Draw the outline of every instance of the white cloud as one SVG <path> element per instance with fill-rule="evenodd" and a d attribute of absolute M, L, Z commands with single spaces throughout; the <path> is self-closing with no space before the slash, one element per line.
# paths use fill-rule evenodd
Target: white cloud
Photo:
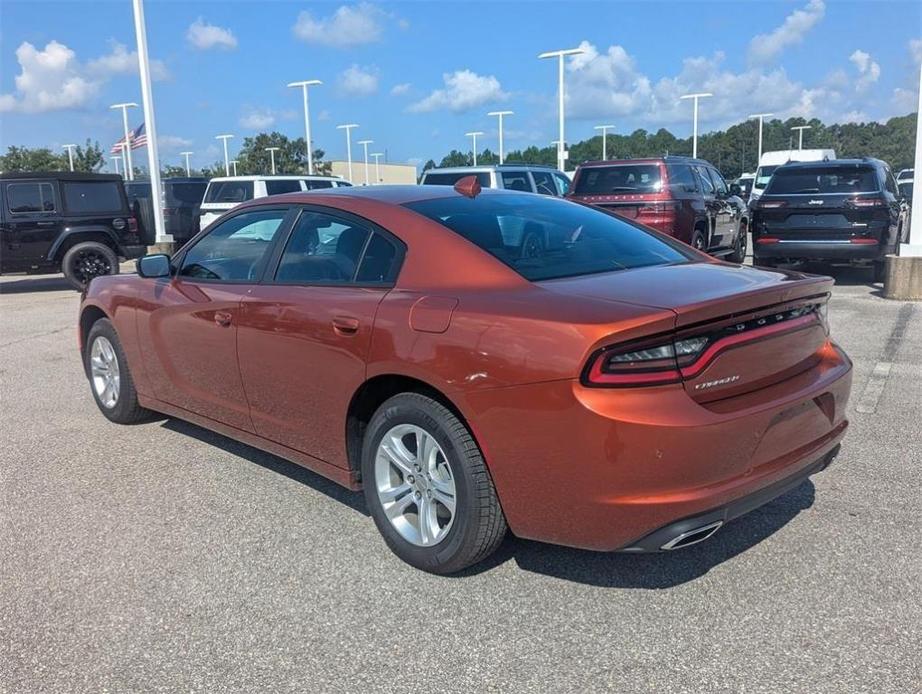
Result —
<path fill-rule="evenodd" d="M 386 15 L 381 9 L 367 2 L 362 2 L 356 5 L 343 5 L 328 17 L 316 18 L 308 11 L 301 11 L 292 29 L 295 37 L 305 42 L 336 47 L 347 47 L 375 42 L 380 39 L 383 32 L 383 22 Z"/>
<path fill-rule="evenodd" d="M 166 151 L 174 151 L 193 145 L 192 140 L 178 136 L 170 135 L 158 135 L 158 141 L 159 149 Z"/>
<path fill-rule="evenodd" d="M 872 85 L 878 81 L 881 72 L 879 64 L 873 60 L 869 53 L 859 50 L 855 50 L 848 59 L 855 65 L 859 73 L 855 86 L 856 91 L 863 92 L 868 90 Z"/>
<path fill-rule="evenodd" d="M 580 45 L 584 52 L 570 59 L 567 68 L 569 73 L 567 87 L 569 106 L 572 113 L 586 117 L 603 116 L 619 116 L 637 112 L 649 108 L 653 97 L 653 92 L 649 78 L 639 72 L 633 59 L 629 56 L 624 48 L 618 45 L 611 46 L 601 55 L 593 44 L 583 41 Z"/>
<path fill-rule="evenodd" d="M 785 48 L 802 42 L 807 33 L 825 16 L 825 4 L 823 0 L 810 0 L 804 8 L 796 10 L 787 16 L 782 24 L 769 33 L 755 36 L 751 41 L 749 47 L 749 59 L 755 63 L 766 63 L 777 57 Z"/>
<path fill-rule="evenodd" d="M 911 39 L 908 44 L 908 47 L 914 67 L 918 67 L 922 62 L 922 37 L 917 39 Z"/>
<path fill-rule="evenodd" d="M 339 81 L 339 89 L 340 93 L 351 96 L 368 96 L 378 91 L 378 69 L 375 67 L 361 67 L 356 64 L 354 64 L 340 74 Z"/>
<path fill-rule="evenodd" d="M 109 54 L 90 60 L 87 64 L 87 72 L 91 75 L 105 77 L 119 75 L 137 74 L 139 70 L 138 56 L 136 51 L 129 52 L 125 45 L 115 41 L 111 41 L 112 50 Z M 156 81 L 162 81 L 170 78 L 170 74 L 164 63 L 153 58 L 150 62 L 151 78 Z"/>
<path fill-rule="evenodd" d="M 0 111 L 16 111 L 35 113 L 83 107 L 99 90 L 101 83 L 86 77 L 74 51 L 58 41 L 50 41 L 41 52 L 30 43 L 24 42 L 17 48 L 16 55 L 20 68 L 20 74 L 15 77 L 16 94 L 5 94 L 0 97 Z"/>
<path fill-rule="evenodd" d="M 276 120 L 275 114 L 270 109 L 260 109 L 251 109 L 240 118 L 239 123 L 241 127 L 252 130 L 264 130 L 275 124 Z"/>
<path fill-rule="evenodd" d="M 898 87 L 893 90 L 890 104 L 897 114 L 904 115 L 918 110 L 919 95 L 918 91 L 919 79 L 918 81 L 919 70 L 922 65 L 922 38 L 910 40 L 906 46 L 910 55 L 911 67 L 905 87 Z"/>
<path fill-rule="evenodd" d="M 455 112 L 462 112 L 488 103 L 506 99 L 509 95 L 504 92 L 498 79 L 494 76 L 482 76 L 466 69 L 443 74 L 444 88 L 434 90 L 425 98 L 412 104 L 408 110 L 412 112 L 426 112 L 445 109 Z"/>
<path fill-rule="evenodd" d="M 411 88 L 411 83 L 402 83 L 393 86 L 390 91 L 390 95 L 399 96 L 407 94 Z"/>
<path fill-rule="evenodd" d="M 208 50 L 213 48 L 234 49 L 239 45 L 237 39 L 230 29 L 206 23 L 201 16 L 196 21 L 191 24 L 187 31 L 186 38 L 193 47 L 199 50 Z"/>
<path fill-rule="evenodd" d="M 318 121 L 328 121 L 331 119 L 331 115 L 330 110 L 324 109 L 319 112 L 318 117 Z"/>

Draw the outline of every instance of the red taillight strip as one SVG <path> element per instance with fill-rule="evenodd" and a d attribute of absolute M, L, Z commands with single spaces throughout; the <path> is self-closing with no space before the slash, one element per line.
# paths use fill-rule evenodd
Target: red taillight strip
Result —
<path fill-rule="evenodd" d="M 761 244 L 767 244 L 778 243 L 781 239 L 774 237 L 763 237 L 756 239 L 756 243 Z"/>
<path fill-rule="evenodd" d="M 606 373 L 601 370 L 605 355 L 604 351 L 596 357 L 588 374 L 589 381 L 593 384 L 620 385 L 658 385 L 679 382 L 681 378 L 679 371 L 675 369 L 671 369 L 663 371 L 630 373 Z"/>
<path fill-rule="evenodd" d="M 853 238 L 848 241 L 852 244 L 865 245 L 878 245 L 878 240 L 871 238 Z"/>
<path fill-rule="evenodd" d="M 745 343 L 788 332 L 792 332 L 820 321 L 816 315 L 812 313 L 798 318 L 789 320 L 721 338 L 709 346 L 694 363 L 679 370 L 684 378 L 692 378 L 699 374 L 722 352 Z"/>

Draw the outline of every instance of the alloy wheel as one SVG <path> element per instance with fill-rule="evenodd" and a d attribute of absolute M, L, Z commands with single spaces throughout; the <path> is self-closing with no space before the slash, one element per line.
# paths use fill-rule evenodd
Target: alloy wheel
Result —
<path fill-rule="evenodd" d="M 117 357 L 112 343 L 105 336 L 98 336 L 93 342 L 90 355 L 91 376 L 94 390 L 101 404 L 108 409 L 114 408 L 117 404 L 120 392 L 120 371 Z"/>
<path fill-rule="evenodd" d="M 451 467 L 441 447 L 432 434 L 417 425 L 400 424 L 387 431 L 378 446 L 375 458 L 375 482 L 378 498 L 388 520 L 403 539 L 414 545 L 426 547 L 436 545 L 446 537 L 454 521 L 456 505 L 456 486 Z"/>
<path fill-rule="evenodd" d="M 111 274 L 112 268 L 109 260 L 104 254 L 92 249 L 79 251 L 72 261 L 73 275 L 85 284 L 95 277 Z"/>

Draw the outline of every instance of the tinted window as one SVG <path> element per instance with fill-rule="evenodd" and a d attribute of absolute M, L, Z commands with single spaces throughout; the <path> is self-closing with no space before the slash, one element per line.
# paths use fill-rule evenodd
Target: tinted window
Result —
<path fill-rule="evenodd" d="M 239 203 L 253 198 L 253 181 L 218 181 L 209 184 L 204 202 L 209 203 Z"/>
<path fill-rule="evenodd" d="M 766 194 L 780 195 L 789 194 L 850 194 L 879 192 L 879 183 L 875 170 L 870 167 L 812 167 L 808 168 L 786 167 L 779 168 L 774 174 L 766 190 Z"/>
<path fill-rule="evenodd" d="M 280 282 L 305 283 L 343 283 L 352 281 L 369 232 L 364 228 L 326 214 L 304 211 L 293 228 L 276 273 L 276 280 Z"/>
<path fill-rule="evenodd" d="M 764 166 L 758 168 L 755 180 L 753 186 L 757 189 L 764 189 L 770 180 L 772 175 L 779 167 L 777 166 Z"/>
<path fill-rule="evenodd" d="M 697 189 L 695 176 L 688 165 L 670 164 L 666 166 L 670 190 L 673 192 L 696 192 Z"/>
<path fill-rule="evenodd" d="M 719 172 L 712 168 L 707 168 L 707 171 L 710 175 L 710 177 L 718 193 L 722 195 L 728 194 L 728 188 L 725 181 Z"/>
<path fill-rule="evenodd" d="M 504 189 L 524 192 L 533 192 L 529 181 L 527 172 L 523 171 L 513 172 L 503 171 L 501 175 Z"/>
<path fill-rule="evenodd" d="M 635 226 L 597 209 L 546 196 L 514 195 L 483 195 L 474 201 L 459 196 L 406 203 L 407 207 L 446 226 L 508 265 L 528 280 L 537 281 L 562 277 L 598 273 L 637 267 L 684 262 L 689 259 L 678 248 Z M 519 245 L 508 245 L 503 234 L 503 228 L 521 227 L 523 242 Z"/>
<path fill-rule="evenodd" d="M 556 185 L 553 177 L 549 172 L 537 171 L 533 171 L 532 174 L 535 184 L 537 193 L 547 195 L 552 195 L 556 196 L 560 194 Z"/>
<path fill-rule="evenodd" d="M 267 195 L 273 195 L 294 192 L 298 192 L 302 190 L 300 180 L 265 180 Z"/>
<path fill-rule="evenodd" d="M 889 192 L 895 196 L 898 196 L 898 190 L 896 182 L 891 172 L 889 171 L 884 171 L 883 174 L 885 178 L 885 182 L 886 188 Z"/>
<path fill-rule="evenodd" d="M 715 195 L 715 187 L 708 174 L 705 167 L 699 166 L 693 166 L 692 168 L 697 178 L 700 190 L 706 195 Z"/>
<path fill-rule="evenodd" d="M 660 164 L 625 164 L 605 167 L 595 167 L 584 169 L 575 183 L 575 195 L 601 195 L 625 193 L 646 193 L 659 192 L 662 186 Z"/>
<path fill-rule="evenodd" d="M 490 174 L 487 172 L 468 172 L 446 173 L 432 173 L 430 172 L 425 174 L 421 184 L 428 185 L 454 185 L 458 180 L 471 175 L 475 176 L 482 187 L 490 187 Z"/>
<path fill-rule="evenodd" d="M 188 183 L 173 183 L 167 184 L 165 188 L 167 200 L 192 205 L 199 204 L 202 202 L 207 185 L 205 182 L 192 182 Z"/>
<path fill-rule="evenodd" d="M 899 183 L 899 188 L 900 194 L 908 200 L 911 200 L 913 196 L 913 189 L 914 181 L 903 182 Z"/>
<path fill-rule="evenodd" d="M 148 183 L 126 183 L 125 186 L 126 195 L 130 201 L 142 198 L 151 198 L 151 185 Z"/>
<path fill-rule="evenodd" d="M 234 281 L 257 280 L 261 274 L 268 250 L 286 214 L 286 210 L 265 210 L 242 213 L 212 227 L 208 234 L 201 239 L 189 250 L 184 259 L 180 275 L 204 279 Z"/>
<path fill-rule="evenodd" d="M 398 255 L 397 248 L 389 241 L 379 234 L 375 233 L 367 247 L 356 280 L 363 283 L 391 282 L 395 281 L 398 268 Z"/>
<path fill-rule="evenodd" d="M 333 187 L 332 181 L 312 180 L 308 180 L 304 182 L 308 190 L 323 189 L 327 189 Z M 346 185 L 341 183 L 340 185 Z"/>
<path fill-rule="evenodd" d="M 570 179 L 565 175 L 558 173 L 554 173 L 553 175 L 556 182 L 557 183 L 558 193 L 561 196 L 565 195 L 569 191 L 571 184 Z"/>
<path fill-rule="evenodd" d="M 108 182 L 71 182 L 65 181 L 61 183 L 63 193 L 64 206 L 69 212 L 82 213 L 111 212 L 123 212 L 123 202 L 119 183 L 114 181 Z"/>
<path fill-rule="evenodd" d="M 7 185 L 6 189 L 8 210 L 13 213 L 19 214 L 28 213 L 51 213 L 55 211 L 53 187 L 50 183 L 18 183 Z"/>

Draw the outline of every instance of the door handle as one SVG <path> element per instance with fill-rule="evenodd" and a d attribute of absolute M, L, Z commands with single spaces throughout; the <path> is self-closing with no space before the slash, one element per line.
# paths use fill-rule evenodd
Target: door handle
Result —
<path fill-rule="evenodd" d="M 340 335 L 354 335 L 357 333 L 359 326 L 359 322 L 357 319 L 347 317 L 337 316 L 332 319 L 333 330 Z"/>
<path fill-rule="evenodd" d="M 214 323 L 220 327 L 229 327 L 232 322 L 232 314 L 228 312 L 220 311 L 216 311 L 214 315 Z"/>
<path fill-rule="evenodd" d="M 56 222 L 54 221 L 38 221 L 37 224 L 39 226 L 52 226 L 56 224 Z"/>

